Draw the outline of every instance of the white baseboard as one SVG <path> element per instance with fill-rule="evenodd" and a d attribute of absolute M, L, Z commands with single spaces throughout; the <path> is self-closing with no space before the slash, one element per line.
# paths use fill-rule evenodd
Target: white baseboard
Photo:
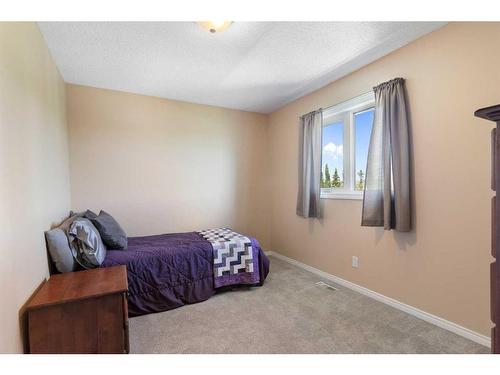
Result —
<path fill-rule="evenodd" d="M 273 251 L 266 251 L 266 255 L 277 258 L 317 275 L 322 278 L 329 280 L 337 284 L 350 289 L 388 305 L 430 323 L 454 333 L 458 335 L 490 348 L 491 342 L 489 337 L 478 333 L 452 322 L 432 314 L 426 312 L 396 300 L 341 278 L 320 270 L 288 257 Z"/>

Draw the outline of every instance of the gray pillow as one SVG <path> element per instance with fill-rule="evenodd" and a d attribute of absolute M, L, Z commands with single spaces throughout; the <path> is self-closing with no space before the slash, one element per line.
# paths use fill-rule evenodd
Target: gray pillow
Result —
<path fill-rule="evenodd" d="M 96 214 L 92 211 L 88 209 L 86 211 L 76 212 L 71 210 L 69 215 L 70 217 L 73 216 L 83 217 L 89 219 L 89 220 L 95 217 L 97 217 L 97 214 Z"/>
<path fill-rule="evenodd" d="M 85 268 L 95 268 L 100 266 L 106 257 L 106 248 L 103 243 L 98 231 L 88 219 L 80 217 L 77 217 L 72 223 L 69 230 L 69 240 L 71 248 L 78 262 Z"/>
<path fill-rule="evenodd" d="M 127 248 L 127 237 L 124 231 L 115 219 L 109 214 L 101 210 L 98 216 L 90 219 L 95 226 L 99 232 L 104 243 L 109 249 L 117 249 L 122 250 Z"/>
<path fill-rule="evenodd" d="M 67 219 L 59 226 L 49 231 L 45 232 L 49 253 L 54 263 L 57 270 L 62 273 L 67 272 L 72 272 L 77 268 L 78 264 L 74 258 L 68 239 L 67 233 L 71 224 L 76 218 L 76 216 L 72 216 Z"/>
<path fill-rule="evenodd" d="M 92 211 L 87 209 L 83 214 L 84 217 L 90 220 L 91 220 L 97 217 L 98 215 L 96 214 Z"/>

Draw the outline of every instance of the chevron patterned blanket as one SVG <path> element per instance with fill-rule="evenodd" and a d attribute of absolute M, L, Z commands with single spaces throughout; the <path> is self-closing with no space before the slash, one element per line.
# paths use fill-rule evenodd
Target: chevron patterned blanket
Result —
<path fill-rule="evenodd" d="M 249 238 L 228 228 L 219 228 L 215 229 L 203 230 L 198 232 L 202 237 L 211 243 L 213 250 L 213 264 L 214 286 L 217 288 L 225 286 L 246 284 L 250 285 L 259 283 L 260 279 L 258 256 L 258 249 L 252 245 L 252 240 Z"/>

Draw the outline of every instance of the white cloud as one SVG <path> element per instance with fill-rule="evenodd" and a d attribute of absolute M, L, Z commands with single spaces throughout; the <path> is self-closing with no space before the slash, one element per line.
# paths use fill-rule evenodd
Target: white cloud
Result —
<path fill-rule="evenodd" d="M 331 142 L 330 142 L 323 147 L 323 152 L 333 158 L 333 160 L 337 160 L 340 156 L 341 159 L 343 156 L 343 145 L 337 145 Z"/>

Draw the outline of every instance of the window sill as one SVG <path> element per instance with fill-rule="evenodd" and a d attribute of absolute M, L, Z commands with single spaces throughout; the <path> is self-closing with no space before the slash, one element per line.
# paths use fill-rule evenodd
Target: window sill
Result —
<path fill-rule="evenodd" d="M 348 192 L 337 192 L 321 193 L 320 198 L 321 199 L 331 199 L 350 200 L 362 200 L 363 198 L 363 192 L 350 192 L 346 191 Z"/>

